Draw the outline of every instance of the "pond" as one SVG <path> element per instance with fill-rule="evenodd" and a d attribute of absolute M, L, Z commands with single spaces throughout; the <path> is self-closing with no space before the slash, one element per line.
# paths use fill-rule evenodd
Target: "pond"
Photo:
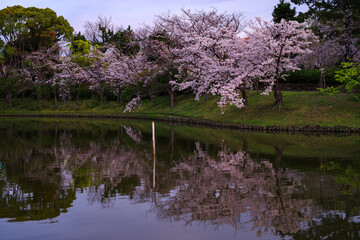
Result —
<path fill-rule="evenodd" d="M 0 221 L 1 239 L 195 239 L 360 239 L 360 136 L 284 134 L 272 134 L 190 126 L 170 125 L 156 121 L 153 141 L 152 122 L 119 120 L 21 119 L 1 118 L 0 123 Z"/>

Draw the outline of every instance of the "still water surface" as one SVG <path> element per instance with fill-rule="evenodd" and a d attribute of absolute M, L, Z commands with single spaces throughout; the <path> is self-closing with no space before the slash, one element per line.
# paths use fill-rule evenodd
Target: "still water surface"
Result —
<path fill-rule="evenodd" d="M 360 233 L 360 136 L 336 136 L 332 135 L 310 136 L 300 135 L 253 133 L 224 129 L 214 129 L 155 123 L 155 152 L 152 140 L 152 122 L 102 120 L 10 119 L 2 118 L 0 122 L 0 239 L 193 239 L 360 239 Z"/>

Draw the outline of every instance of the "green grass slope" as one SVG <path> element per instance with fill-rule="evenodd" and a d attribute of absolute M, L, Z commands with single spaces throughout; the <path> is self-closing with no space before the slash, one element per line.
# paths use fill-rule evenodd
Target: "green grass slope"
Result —
<path fill-rule="evenodd" d="M 170 98 L 166 96 L 157 97 L 155 106 L 150 100 L 145 100 L 140 108 L 134 110 L 129 114 L 138 115 L 144 115 L 157 117 L 166 116 L 179 116 L 210 120 L 231 123 L 238 123 L 256 125 L 303 126 L 309 125 L 332 126 L 341 125 L 351 127 L 360 127 L 360 103 L 355 100 L 352 95 L 341 94 L 332 96 L 322 95 L 316 92 L 283 92 L 283 104 L 280 110 L 273 110 L 274 99 L 272 95 L 268 96 L 264 96 L 254 92 L 249 92 L 249 105 L 243 109 L 238 109 L 232 106 L 228 107 L 223 115 L 217 105 L 218 97 L 210 97 L 206 100 L 203 98 L 198 101 L 194 101 L 194 96 L 190 95 L 181 95 L 176 97 L 174 109 L 170 109 Z M 99 102 L 95 100 L 85 100 L 78 102 L 72 101 L 64 103 L 59 103 L 58 108 L 50 101 L 39 101 L 28 99 L 23 102 L 18 100 L 10 110 L 3 100 L 0 104 L 0 114 L 106 114 L 123 114 L 124 107 L 115 102 Z"/>

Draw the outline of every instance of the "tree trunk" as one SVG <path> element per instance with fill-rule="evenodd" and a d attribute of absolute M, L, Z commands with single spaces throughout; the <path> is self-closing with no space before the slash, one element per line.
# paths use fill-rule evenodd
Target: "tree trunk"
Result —
<path fill-rule="evenodd" d="M 123 106 L 124 104 L 123 100 L 121 96 L 121 94 L 119 97 L 120 101 L 120 105 Z"/>
<path fill-rule="evenodd" d="M 102 88 L 100 96 L 101 103 L 103 103 L 104 99 L 104 92 Z"/>
<path fill-rule="evenodd" d="M 56 88 L 54 85 L 53 90 L 55 104 L 56 108 L 58 106 L 57 99 L 57 93 Z"/>
<path fill-rule="evenodd" d="M 326 87 L 325 76 L 325 72 L 324 74 L 323 70 L 321 70 L 320 79 L 320 88 L 321 88 L 325 89 Z"/>
<path fill-rule="evenodd" d="M 323 83 L 322 79 L 323 80 L 322 78 L 323 72 L 321 71 L 320 75 L 319 88 L 323 88 L 323 84 L 321 83 Z"/>
<path fill-rule="evenodd" d="M 282 100 L 282 95 L 279 82 L 279 76 L 280 66 L 281 58 L 284 47 L 284 46 L 285 45 L 281 46 L 280 52 L 277 60 L 276 75 L 275 75 L 277 79 L 276 78 L 275 83 L 273 87 L 274 94 L 275 100 L 274 108 L 272 109 L 279 109 L 281 108 Z"/>
<path fill-rule="evenodd" d="M 256 79 L 255 82 L 255 88 L 258 94 L 259 92 L 259 79 Z"/>
<path fill-rule="evenodd" d="M 170 103 L 171 107 L 172 109 L 174 106 L 174 102 L 175 102 L 174 98 L 175 98 L 173 90 L 171 90 L 170 93 L 171 101 L 171 105 Z"/>
<path fill-rule="evenodd" d="M 247 93 L 245 89 L 240 89 L 242 96 L 242 97 L 244 100 L 245 107 L 246 106 L 248 106 L 248 98 Z"/>
<path fill-rule="evenodd" d="M 151 98 L 153 105 L 157 104 L 156 103 L 156 96 L 152 95 Z"/>
<path fill-rule="evenodd" d="M 205 96 L 205 100 L 208 100 L 208 93 L 206 93 Z"/>
<path fill-rule="evenodd" d="M 78 85 L 77 94 L 76 98 L 76 102 L 78 102 L 80 93 L 80 85 Z"/>
<path fill-rule="evenodd" d="M 274 109 L 279 109 L 281 108 L 282 100 L 282 95 L 279 82 L 278 81 L 277 79 L 273 88 L 275 100 Z"/>
<path fill-rule="evenodd" d="M 170 72 L 168 72 L 168 76 L 169 84 L 170 85 L 169 88 L 168 92 L 169 92 L 171 100 L 170 107 L 173 108 L 174 106 L 175 99 L 173 98 L 175 98 L 174 94 L 174 90 L 172 85 L 170 83 L 172 80 L 172 76 L 171 78 Z"/>
<path fill-rule="evenodd" d="M 97 92 L 100 98 L 101 104 L 103 102 L 104 98 L 104 88 L 102 87 L 98 88 L 97 87 Z"/>
<path fill-rule="evenodd" d="M 9 105 L 10 109 L 12 109 L 12 95 L 11 91 L 7 91 L 6 97 L 6 101 Z"/>
<path fill-rule="evenodd" d="M 40 86 L 38 85 L 36 85 L 36 97 L 38 101 L 41 100 L 41 95 Z"/>

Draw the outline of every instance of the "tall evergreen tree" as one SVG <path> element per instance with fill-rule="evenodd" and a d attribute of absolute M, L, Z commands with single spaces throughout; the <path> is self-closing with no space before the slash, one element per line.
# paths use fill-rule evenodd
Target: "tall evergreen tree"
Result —
<path fill-rule="evenodd" d="M 291 4 L 289 3 L 285 3 L 284 0 L 280 0 L 279 4 L 275 6 L 272 14 L 273 18 L 273 21 L 276 23 L 280 23 L 282 19 L 289 20 L 297 20 L 296 15 L 296 8 L 291 8 Z"/>

